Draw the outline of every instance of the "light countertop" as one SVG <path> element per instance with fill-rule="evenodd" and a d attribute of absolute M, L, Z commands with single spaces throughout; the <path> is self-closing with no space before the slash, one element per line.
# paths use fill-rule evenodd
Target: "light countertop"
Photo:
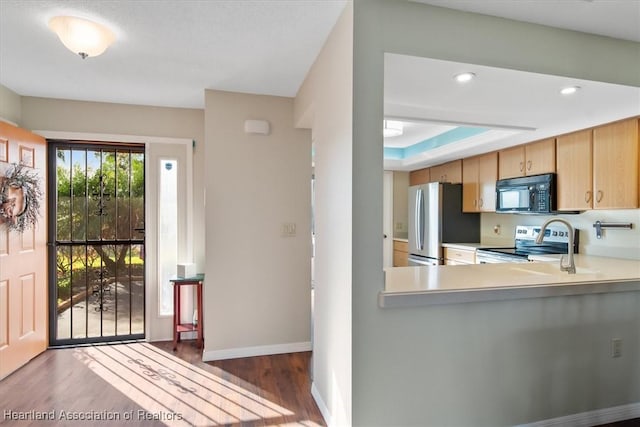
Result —
<path fill-rule="evenodd" d="M 385 290 L 379 293 L 379 306 L 385 308 L 418 306 L 527 298 L 627 291 L 640 291 L 640 261 L 599 257 L 577 254 L 575 258 L 577 274 L 570 274 L 560 271 L 559 261 L 542 262 L 413 267 L 395 267 L 385 269 Z"/>
<path fill-rule="evenodd" d="M 456 249 L 467 250 L 473 250 L 481 248 L 509 247 L 507 246 L 493 245 L 477 243 L 442 243 L 442 247 L 447 247 Z"/>
<path fill-rule="evenodd" d="M 393 240 L 396 241 L 404 242 L 408 243 L 408 238 L 406 238 L 394 237 Z"/>

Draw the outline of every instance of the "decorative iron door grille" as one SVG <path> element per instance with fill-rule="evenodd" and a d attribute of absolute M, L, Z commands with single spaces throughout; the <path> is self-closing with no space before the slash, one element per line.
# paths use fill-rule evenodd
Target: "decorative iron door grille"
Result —
<path fill-rule="evenodd" d="M 144 236 L 145 212 L 145 157 L 143 145 L 95 143 L 63 141 L 49 141 L 49 214 L 50 310 L 50 342 L 52 346 L 137 339 L 144 338 L 145 299 Z"/>

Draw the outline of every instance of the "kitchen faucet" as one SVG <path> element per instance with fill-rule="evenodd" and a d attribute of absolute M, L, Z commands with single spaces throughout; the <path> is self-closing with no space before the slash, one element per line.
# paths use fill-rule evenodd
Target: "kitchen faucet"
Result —
<path fill-rule="evenodd" d="M 544 223 L 541 227 L 540 231 L 536 239 L 536 244 L 541 244 L 543 241 L 546 229 L 549 224 L 553 222 L 560 222 L 564 224 L 568 230 L 568 265 L 564 266 L 564 256 L 561 257 L 560 262 L 560 271 L 566 271 L 570 274 L 576 274 L 576 270 L 574 260 L 574 230 L 569 222 L 561 218 L 551 218 Z"/>

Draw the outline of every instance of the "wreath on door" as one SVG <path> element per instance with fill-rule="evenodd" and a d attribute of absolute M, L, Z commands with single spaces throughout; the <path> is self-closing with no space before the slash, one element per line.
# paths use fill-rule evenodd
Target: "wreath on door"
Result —
<path fill-rule="evenodd" d="M 20 164 L 12 164 L 3 176 L 0 175 L 0 224 L 5 223 L 9 230 L 13 230 L 23 233 L 26 229 L 35 228 L 38 219 L 41 200 L 43 196 L 38 175 L 35 171 L 26 168 Z"/>

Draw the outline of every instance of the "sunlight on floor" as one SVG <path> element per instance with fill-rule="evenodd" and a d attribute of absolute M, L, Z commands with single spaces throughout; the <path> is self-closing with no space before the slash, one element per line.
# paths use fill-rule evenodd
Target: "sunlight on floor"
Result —
<path fill-rule="evenodd" d="M 207 371 L 203 370 L 151 345 L 144 343 L 78 348 L 74 350 L 74 356 L 107 382 L 145 410 L 150 418 L 162 422 L 168 426 L 207 426 L 262 420 L 268 425 L 270 419 L 296 415 L 292 412 Z M 318 425 L 311 421 L 298 421 L 300 422 L 272 425 L 301 426 L 314 427 Z"/>

